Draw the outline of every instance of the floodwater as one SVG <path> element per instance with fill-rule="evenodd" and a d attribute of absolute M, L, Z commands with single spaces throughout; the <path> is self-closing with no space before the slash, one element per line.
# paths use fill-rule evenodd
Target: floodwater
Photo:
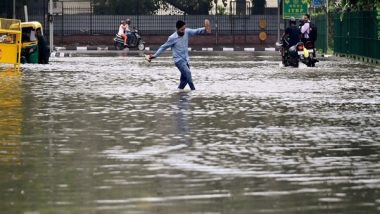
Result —
<path fill-rule="evenodd" d="M 149 64 L 141 56 L 121 54 L 74 54 L 70 57 L 52 57 L 50 65 L 24 65 L 20 73 L 0 69 L 0 209 L 5 214 L 86 213 L 118 214 L 237 213 L 293 214 L 297 213 L 326 214 L 380 213 L 380 68 L 334 57 L 325 58 L 314 68 L 280 68 L 278 54 L 242 53 L 200 53 L 192 52 L 191 65 L 196 91 L 178 92 L 179 73 L 167 54 Z"/>

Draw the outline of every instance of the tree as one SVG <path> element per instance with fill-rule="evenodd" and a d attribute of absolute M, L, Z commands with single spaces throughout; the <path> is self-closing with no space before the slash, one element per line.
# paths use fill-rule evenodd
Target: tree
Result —
<path fill-rule="evenodd" d="M 212 7 L 212 1 L 214 0 L 163 0 L 163 2 L 168 3 L 174 6 L 187 14 L 192 15 L 208 15 L 210 10 Z"/>
<path fill-rule="evenodd" d="M 192 15 L 208 15 L 209 11 L 212 7 L 212 0 L 93 0 L 95 14 L 109 14 L 124 15 L 129 14 L 133 15 L 138 14 L 142 14 L 147 15 L 152 14 L 156 11 L 161 7 L 167 7 L 169 4 L 177 8 L 187 14 Z"/>
<path fill-rule="evenodd" d="M 331 3 L 329 3 L 329 5 L 333 5 L 335 10 L 339 11 L 356 10 L 372 10 L 380 6 L 380 0 L 333 0 L 333 2 Z"/>
<path fill-rule="evenodd" d="M 13 14 L 13 0 L 1 0 L 0 3 L 0 17 L 5 18 L 12 18 Z M 19 19 L 23 16 L 23 7 L 24 5 L 41 4 L 42 2 L 42 0 L 15 0 L 16 12 L 16 18 Z"/>
<path fill-rule="evenodd" d="M 247 14 L 246 9 L 247 11 L 247 5 L 246 0 L 236 0 L 236 14 L 239 15 L 247 15 L 246 12 Z"/>
<path fill-rule="evenodd" d="M 94 8 L 94 12 L 95 14 L 104 15 L 127 15 L 146 14 L 148 15 L 153 13 L 160 8 L 160 0 L 93 0 Z"/>
<path fill-rule="evenodd" d="M 217 14 L 215 15 L 227 15 L 226 7 L 219 5 L 217 7 Z"/>
<path fill-rule="evenodd" d="M 265 10 L 266 0 L 252 0 L 252 14 L 259 15 L 263 15 Z"/>
<path fill-rule="evenodd" d="M 12 18 L 12 1 L 0 1 L 0 17 L 11 18 Z"/>

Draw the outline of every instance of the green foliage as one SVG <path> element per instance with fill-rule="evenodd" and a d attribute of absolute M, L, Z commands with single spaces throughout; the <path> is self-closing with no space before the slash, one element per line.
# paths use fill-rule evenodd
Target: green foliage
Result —
<path fill-rule="evenodd" d="M 212 7 L 212 1 L 214 0 L 162 0 L 163 2 L 168 3 L 176 7 L 187 14 L 192 15 L 208 15 L 209 13 L 209 11 Z"/>
<path fill-rule="evenodd" d="M 332 1 L 331 5 L 335 6 L 332 8 L 336 11 L 353 11 L 351 10 L 358 11 L 371 11 L 375 9 L 376 7 L 380 6 L 380 0 L 330 0 Z"/>
<path fill-rule="evenodd" d="M 227 12 L 225 7 L 223 6 L 218 5 L 217 8 L 217 15 L 227 15 Z"/>
<path fill-rule="evenodd" d="M 94 0 L 94 12 L 95 14 L 104 15 L 128 15 L 145 14 L 150 15 L 148 14 L 153 14 L 160 6 L 160 0 Z"/>
<path fill-rule="evenodd" d="M 256 14 L 260 15 L 264 14 L 265 7 L 266 3 L 266 0 L 251 0 L 252 2 L 252 14 Z"/>
<path fill-rule="evenodd" d="M 94 0 L 94 8 L 95 14 L 124 15 L 128 15 L 143 14 L 147 15 L 152 14 L 160 8 L 160 6 L 166 7 L 170 4 L 189 15 L 208 15 L 209 11 L 212 7 L 212 0 Z"/>

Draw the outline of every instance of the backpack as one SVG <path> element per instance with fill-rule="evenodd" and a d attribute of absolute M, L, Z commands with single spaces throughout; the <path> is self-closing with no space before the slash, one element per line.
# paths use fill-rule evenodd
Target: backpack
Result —
<path fill-rule="evenodd" d="M 317 39 L 317 28 L 314 24 L 310 22 L 309 38 L 310 41 L 315 42 Z"/>

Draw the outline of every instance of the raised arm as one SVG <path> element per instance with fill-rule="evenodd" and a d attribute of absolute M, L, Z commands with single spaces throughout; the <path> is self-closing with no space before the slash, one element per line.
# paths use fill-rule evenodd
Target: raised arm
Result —
<path fill-rule="evenodd" d="M 206 31 L 204 27 L 195 29 L 187 28 L 186 30 L 187 32 L 190 37 L 192 36 L 204 34 L 206 33 Z"/>
<path fill-rule="evenodd" d="M 207 19 L 205 19 L 204 22 L 204 27 L 196 29 L 189 29 L 188 27 L 187 31 L 189 36 L 200 35 L 200 34 L 211 33 L 211 25 L 209 20 Z"/>

